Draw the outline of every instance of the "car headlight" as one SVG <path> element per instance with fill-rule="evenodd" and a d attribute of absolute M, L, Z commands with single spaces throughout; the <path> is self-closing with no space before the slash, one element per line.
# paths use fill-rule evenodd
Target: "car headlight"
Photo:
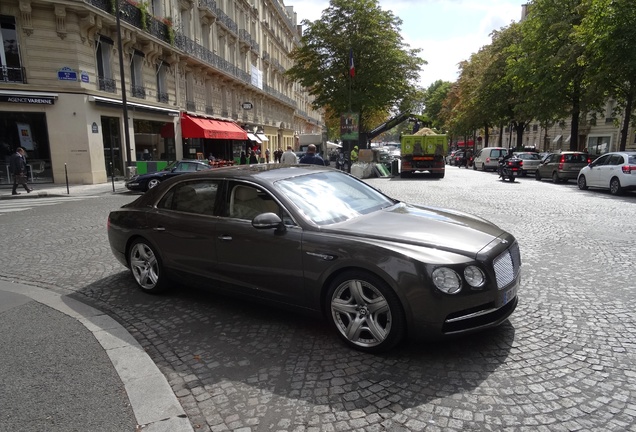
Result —
<path fill-rule="evenodd" d="M 432 272 L 432 276 L 433 282 L 438 289 L 443 292 L 449 294 L 453 294 L 458 293 L 461 289 L 461 279 L 458 273 L 453 270 L 449 268 L 445 267 L 441 267 L 436 269 Z"/>
<path fill-rule="evenodd" d="M 469 265 L 464 270 L 464 277 L 466 281 L 470 286 L 474 288 L 478 288 L 482 287 L 485 283 L 485 276 L 483 272 L 479 267 L 473 265 Z"/>

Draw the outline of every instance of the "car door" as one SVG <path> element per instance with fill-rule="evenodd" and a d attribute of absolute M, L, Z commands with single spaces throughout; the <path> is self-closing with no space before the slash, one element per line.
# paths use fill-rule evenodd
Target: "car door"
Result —
<path fill-rule="evenodd" d="M 252 184 L 239 182 L 229 182 L 225 190 L 224 199 L 225 210 L 217 225 L 216 244 L 219 274 L 222 280 L 250 294 L 285 303 L 307 306 L 308 300 L 303 284 L 302 247 L 302 229 L 295 224 L 287 212 L 269 192 Z M 284 229 L 269 228 L 265 229 L 257 229 L 252 224 L 253 216 L 264 212 L 273 212 L 278 214 L 284 222 Z M 250 198 L 243 200 L 239 200 L 244 195 Z"/>
<path fill-rule="evenodd" d="M 552 167 L 556 161 L 559 156 L 558 154 L 552 154 L 548 156 L 538 168 L 541 177 L 545 178 L 546 177 L 551 177 L 552 173 Z"/>
<path fill-rule="evenodd" d="M 607 154 L 598 158 L 590 164 L 590 169 L 587 176 L 586 181 L 588 186 L 599 187 L 604 187 L 601 179 L 602 175 L 601 174 L 602 167 L 609 161 L 611 155 Z"/>
<path fill-rule="evenodd" d="M 599 185 L 605 188 L 609 188 L 611 179 L 616 176 L 620 176 L 621 168 L 622 163 L 623 165 L 623 156 L 619 154 L 611 154 L 607 162 L 603 165 L 599 167 Z"/>
<path fill-rule="evenodd" d="M 152 240 L 159 250 L 164 266 L 185 276 L 191 276 L 199 278 L 209 278 L 214 277 L 217 264 L 216 251 L 216 226 L 218 218 L 215 214 L 216 204 L 220 181 L 206 179 L 178 183 L 166 192 L 148 218 L 149 226 L 152 233 Z"/>

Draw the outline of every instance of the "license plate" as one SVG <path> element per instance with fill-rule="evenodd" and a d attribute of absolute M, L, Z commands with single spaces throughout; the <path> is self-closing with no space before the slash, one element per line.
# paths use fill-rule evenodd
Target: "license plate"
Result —
<path fill-rule="evenodd" d="M 516 296 L 517 292 L 517 287 L 514 287 L 503 293 L 503 299 L 502 306 L 505 305 L 512 300 Z"/>

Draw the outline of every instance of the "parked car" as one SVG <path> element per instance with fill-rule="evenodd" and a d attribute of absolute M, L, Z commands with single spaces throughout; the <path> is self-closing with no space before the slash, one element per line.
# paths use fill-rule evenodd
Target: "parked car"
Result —
<path fill-rule="evenodd" d="M 563 151 L 565 152 L 551 154 L 545 158 L 537 168 L 535 172 L 535 179 L 540 180 L 544 178 L 552 179 L 554 183 L 566 182 L 571 179 L 577 180 L 579 171 L 590 162 L 588 155 L 584 152 L 572 151 Z"/>
<path fill-rule="evenodd" d="M 453 160 L 455 155 L 459 150 L 452 150 L 446 157 L 446 164 L 452 165 Z"/>
<path fill-rule="evenodd" d="M 517 305 L 521 260 L 518 244 L 513 235 L 481 218 L 456 211 L 400 202 L 344 172 L 314 165 L 286 166 L 276 163 L 218 169 L 180 176 L 164 182 L 132 202 L 110 213 L 107 226 L 110 245 L 115 257 L 130 270 L 138 287 L 147 293 L 158 293 L 171 287 L 170 278 L 241 296 L 293 307 L 324 316 L 339 336 L 351 347 L 368 352 L 380 352 L 392 348 L 407 336 L 418 338 L 436 338 L 473 332 L 499 325 L 509 317 Z"/>
<path fill-rule="evenodd" d="M 525 176 L 530 173 L 534 174 L 537 168 L 541 161 L 539 154 L 535 152 L 513 152 L 513 155 L 522 160 L 520 175 Z"/>
<path fill-rule="evenodd" d="M 453 156 L 451 160 L 451 165 L 455 166 L 459 166 L 461 164 L 464 157 L 464 151 L 456 151 Z"/>
<path fill-rule="evenodd" d="M 619 195 L 628 190 L 636 190 L 636 152 L 611 152 L 601 156 L 580 170 L 577 181 L 578 186 L 581 190 L 585 190 L 589 187 L 608 189 L 612 195 Z"/>
<path fill-rule="evenodd" d="M 478 170 L 485 171 L 489 170 L 494 171 L 498 171 L 498 162 L 500 158 L 502 158 L 508 154 L 508 149 L 503 147 L 485 147 L 478 151 L 474 158 L 473 163 L 473 169 Z"/>
<path fill-rule="evenodd" d="M 164 169 L 160 171 L 133 176 L 132 178 L 125 183 L 126 188 L 133 191 L 140 191 L 144 192 L 153 188 L 166 179 L 179 175 L 192 172 L 212 169 L 207 160 L 182 160 L 173 162 Z"/>

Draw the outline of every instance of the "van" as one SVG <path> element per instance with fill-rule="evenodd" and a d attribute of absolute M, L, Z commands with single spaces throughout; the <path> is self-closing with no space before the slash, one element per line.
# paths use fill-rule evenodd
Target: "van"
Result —
<path fill-rule="evenodd" d="M 503 147 L 486 147 L 478 151 L 474 158 L 473 165 L 473 169 L 476 170 L 486 171 L 488 170 L 497 171 L 498 167 L 498 160 L 508 154 L 508 149 Z"/>

